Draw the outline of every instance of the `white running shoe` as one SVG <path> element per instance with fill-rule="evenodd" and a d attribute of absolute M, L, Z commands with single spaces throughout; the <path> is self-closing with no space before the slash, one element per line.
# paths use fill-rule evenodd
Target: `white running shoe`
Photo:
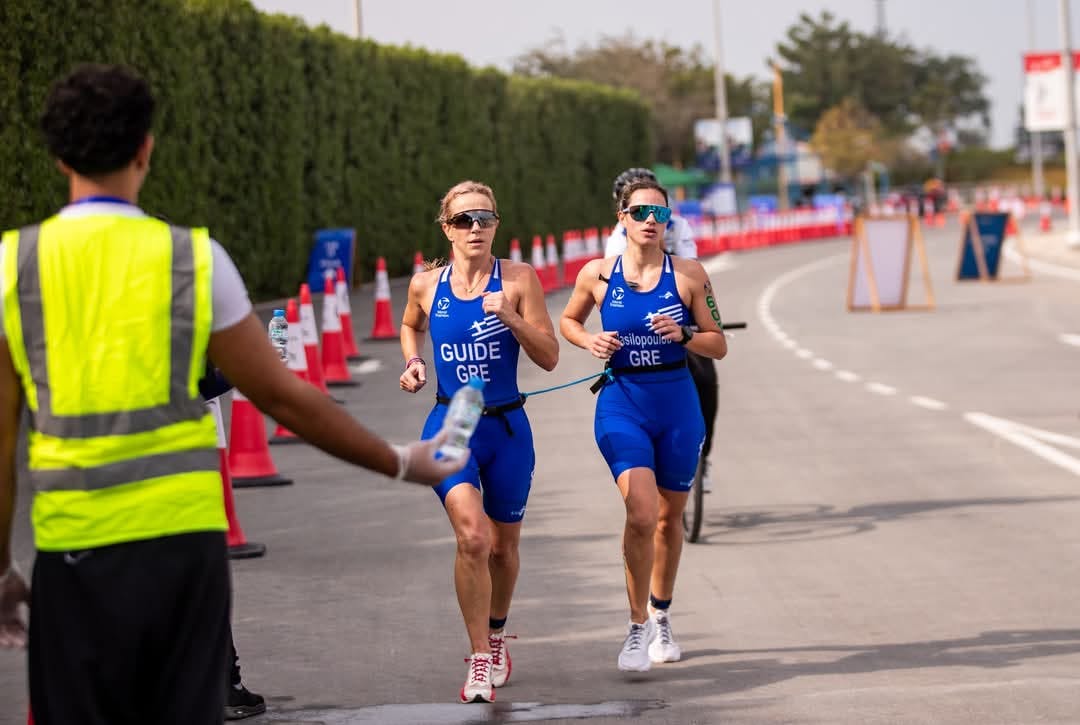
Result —
<path fill-rule="evenodd" d="M 469 665 L 467 678 L 460 694 L 461 703 L 482 702 L 493 702 L 495 698 L 492 682 L 492 655 L 487 653 L 474 653 L 471 657 L 464 659 Z"/>
<path fill-rule="evenodd" d="M 647 618 L 645 623 L 639 624 L 633 622 L 629 623 L 627 635 L 619 655 L 617 664 L 619 671 L 630 672 L 646 672 L 652 667 L 648 653 L 649 643 L 652 639 L 654 634 L 654 624 L 651 618 Z"/>
<path fill-rule="evenodd" d="M 681 648 L 674 640 L 671 627 L 670 616 L 667 610 L 655 610 L 650 607 L 650 620 L 654 626 L 654 634 L 648 646 L 649 659 L 654 663 L 675 662 L 681 660 Z"/>
<path fill-rule="evenodd" d="M 489 634 L 489 645 L 491 649 L 492 669 L 492 685 L 497 688 L 504 686 L 509 679 L 512 668 L 511 659 L 506 644 L 505 639 L 516 638 L 516 635 L 508 635 L 503 632 Z"/>

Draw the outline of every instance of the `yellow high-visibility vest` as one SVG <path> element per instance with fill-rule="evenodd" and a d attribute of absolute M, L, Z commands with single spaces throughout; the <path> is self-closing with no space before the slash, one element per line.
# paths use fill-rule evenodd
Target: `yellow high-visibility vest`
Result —
<path fill-rule="evenodd" d="M 44 551 L 77 550 L 176 534 L 227 529 L 217 448 L 216 424 L 199 397 L 197 383 L 203 372 L 212 321 L 212 250 L 207 230 L 173 227 L 156 219 L 104 214 L 70 218 L 53 217 L 36 226 L 4 233 L 1 242 L 3 325 L 30 414 L 28 469 L 34 490 L 32 517 L 36 547 Z"/>

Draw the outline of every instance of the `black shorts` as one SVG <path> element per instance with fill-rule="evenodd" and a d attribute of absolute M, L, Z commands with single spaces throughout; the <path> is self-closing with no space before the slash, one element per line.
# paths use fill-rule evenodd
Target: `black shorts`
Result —
<path fill-rule="evenodd" d="M 38 552 L 33 571 L 29 643 L 29 677 L 32 708 L 36 725 L 219 725 L 223 719 L 229 637 L 230 578 L 224 534 L 209 532 L 172 536 L 75 552 Z"/>

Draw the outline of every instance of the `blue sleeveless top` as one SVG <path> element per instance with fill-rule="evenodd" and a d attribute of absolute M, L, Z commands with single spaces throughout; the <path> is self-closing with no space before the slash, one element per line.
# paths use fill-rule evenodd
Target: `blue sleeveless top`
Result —
<path fill-rule="evenodd" d="M 508 327 L 494 315 L 483 313 L 483 295 L 471 300 L 462 300 L 453 293 L 450 280 L 452 263 L 440 274 L 429 318 L 435 368 L 438 382 L 436 395 L 448 399 L 474 375 L 485 381 L 484 395 L 486 406 L 500 405 L 518 400 L 517 370 L 520 345 Z M 502 290 L 500 261 L 495 259 L 486 291 L 497 292 Z"/>
<path fill-rule="evenodd" d="M 680 297 L 670 256 L 665 255 L 663 270 L 654 289 L 644 292 L 632 289 L 623 276 L 621 255 L 617 258 L 611 273 L 607 291 L 601 305 L 602 328 L 607 331 L 618 331 L 622 346 L 611 358 L 610 365 L 615 368 L 640 367 L 677 363 L 686 359 L 687 354 L 684 346 L 665 339 L 651 330 L 649 324 L 653 316 L 659 314 L 668 315 L 681 325 L 691 324 L 692 316 Z"/>

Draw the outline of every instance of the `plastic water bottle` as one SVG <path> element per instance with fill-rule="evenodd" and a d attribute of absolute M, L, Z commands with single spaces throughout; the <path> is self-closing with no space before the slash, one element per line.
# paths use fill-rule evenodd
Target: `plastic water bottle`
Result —
<path fill-rule="evenodd" d="M 449 433 L 447 440 L 438 450 L 441 455 L 448 458 L 458 458 L 467 454 L 469 443 L 483 413 L 484 405 L 483 389 L 484 381 L 476 377 L 471 377 L 468 383 L 460 388 L 453 396 L 449 404 L 442 430 Z"/>
<path fill-rule="evenodd" d="M 284 310 L 278 309 L 273 310 L 273 316 L 268 325 L 268 333 L 270 342 L 280 358 L 284 363 L 287 359 L 288 329 L 288 323 L 286 319 Z"/>

